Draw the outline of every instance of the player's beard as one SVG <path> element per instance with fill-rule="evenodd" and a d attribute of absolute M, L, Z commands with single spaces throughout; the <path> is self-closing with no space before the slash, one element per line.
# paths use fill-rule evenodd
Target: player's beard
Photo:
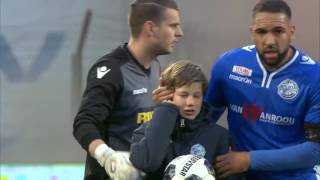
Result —
<path fill-rule="evenodd" d="M 289 51 L 289 47 L 285 49 L 284 50 L 282 53 L 277 50 L 276 50 L 273 48 L 269 48 L 267 51 L 273 50 L 272 51 L 277 53 L 277 58 L 273 59 L 267 59 L 264 55 L 264 54 L 266 51 L 267 50 L 258 51 L 259 58 L 261 59 L 261 60 L 268 68 L 273 69 L 280 67 L 283 63 L 283 60 L 284 62 L 286 56 Z"/>

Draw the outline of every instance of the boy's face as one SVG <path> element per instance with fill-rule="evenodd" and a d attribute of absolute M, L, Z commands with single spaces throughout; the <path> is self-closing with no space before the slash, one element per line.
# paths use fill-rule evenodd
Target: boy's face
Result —
<path fill-rule="evenodd" d="M 201 109 L 203 97 L 202 83 L 200 82 L 194 82 L 189 85 L 186 85 L 176 88 L 173 97 L 173 103 L 178 107 L 180 115 L 185 118 L 188 119 L 193 120 L 199 113 Z"/>

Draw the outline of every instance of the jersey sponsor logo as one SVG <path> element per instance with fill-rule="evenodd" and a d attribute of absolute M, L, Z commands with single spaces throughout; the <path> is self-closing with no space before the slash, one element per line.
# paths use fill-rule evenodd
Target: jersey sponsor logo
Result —
<path fill-rule="evenodd" d="M 137 124 L 142 124 L 148 122 L 152 119 L 153 111 L 150 111 L 146 112 L 139 112 L 137 115 Z"/>
<path fill-rule="evenodd" d="M 102 67 L 98 67 L 97 70 L 97 78 L 100 79 L 104 77 L 110 70 L 111 72 L 111 69 L 109 69 L 105 66 L 100 66 Z"/>
<path fill-rule="evenodd" d="M 298 94 L 299 90 L 299 88 L 296 82 L 292 80 L 288 79 L 281 81 L 279 85 L 277 87 L 277 92 L 279 96 L 286 100 L 290 100 L 295 98 Z"/>
<path fill-rule="evenodd" d="M 192 154 L 198 156 L 204 157 L 206 153 L 206 151 L 203 145 L 199 144 L 196 144 L 192 146 L 190 150 L 190 154 Z"/>
<path fill-rule="evenodd" d="M 237 105 L 233 104 L 230 104 L 230 110 L 235 113 L 241 114 L 242 115 L 244 119 L 250 120 L 255 123 L 258 121 L 275 124 L 278 125 L 285 125 L 290 126 L 288 125 L 293 125 L 295 121 L 295 118 L 293 117 L 284 116 L 275 114 L 273 113 L 265 112 L 264 107 L 262 106 L 258 106 L 255 104 L 249 105 L 251 104 L 245 104 L 242 106 Z"/>
<path fill-rule="evenodd" d="M 241 66 L 234 65 L 232 71 L 233 72 L 240 75 L 244 76 L 248 76 L 249 78 L 252 74 L 252 69 L 251 69 Z"/>
<path fill-rule="evenodd" d="M 242 108 L 242 114 L 245 119 L 250 119 L 254 122 L 256 122 L 259 118 L 261 115 L 261 114 L 264 110 L 264 108 L 263 107 L 259 107 L 255 104 L 252 105 L 244 104 Z"/>
<path fill-rule="evenodd" d="M 239 76 L 231 74 L 229 74 L 229 79 L 237 81 L 248 84 L 252 84 L 252 80 L 246 77 Z"/>
<path fill-rule="evenodd" d="M 300 64 L 315 64 L 317 63 L 308 56 L 302 56 Z"/>
<path fill-rule="evenodd" d="M 148 92 L 148 89 L 146 88 L 140 88 L 142 89 L 133 90 L 133 95 L 136 95 L 146 93 Z"/>

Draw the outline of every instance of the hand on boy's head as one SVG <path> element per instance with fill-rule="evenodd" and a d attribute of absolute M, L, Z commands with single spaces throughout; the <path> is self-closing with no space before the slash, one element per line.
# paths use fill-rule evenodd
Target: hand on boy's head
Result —
<path fill-rule="evenodd" d="M 159 81 L 159 86 L 165 86 L 164 81 L 162 77 L 163 76 L 160 76 Z"/>
<path fill-rule="evenodd" d="M 173 104 L 177 106 L 177 104 L 175 104 L 175 102 L 171 99 L 165 99 L 167 100 L 163 100 L 162 103 L 169 103 Z"/>
<path fill-rule="evenodd" d="M 165 100 L 169 100 L 172 99 L 173 95 L 173 90 L 169 90 L 164 86 L 160 86 L 152 92 L 153 96 L 153 101 L 157 104 L 158 104 L 165 101 Z"/>

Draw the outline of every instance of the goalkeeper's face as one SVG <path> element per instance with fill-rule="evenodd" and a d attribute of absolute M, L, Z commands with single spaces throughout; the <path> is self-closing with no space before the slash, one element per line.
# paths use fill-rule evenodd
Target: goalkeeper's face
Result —
<path fill-rule="evenodd" d="M 176 88 L 173 97 L 173 103 L 179 108 L 179 112 L 181 116 L 187 119 L 192 120 L 196 118 L 196 117 L 199 113 L 201 109 L 203 97 L 202 83 L 200 82 L 193 82 L 193 83 L 181 86 Z"/>

